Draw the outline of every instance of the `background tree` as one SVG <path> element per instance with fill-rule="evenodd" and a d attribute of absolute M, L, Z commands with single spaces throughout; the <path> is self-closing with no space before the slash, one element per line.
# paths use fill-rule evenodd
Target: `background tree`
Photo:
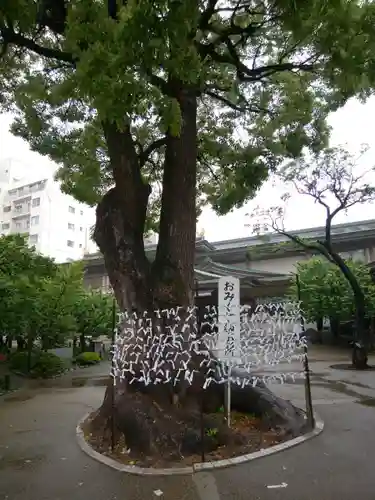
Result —
<path fill-rule="evenodd" d="M 25 347 L 25 337 L 30 319 L 35 311 L 33 300 L 36 285 L 41 280 L 54 277 L 57 271 L 57 267 L 53 260 L 40 255 L 34 250 L 29 248 L 24 237 L 20 235 L 0 236 L 0 332 L 8 338 L 8 344 L 10 348 L 12 340 L 17 339 L 21 347 Z"/>
<path fill-rule="evenodd" d="M 367 180 L 369 173 L 373 172 L 374 168 L 358 174 L 359 169 L 356 164 L 356 159 L 343 148 L 328 148 L 320 152 L 305 155 L 296 161 L 290 162 L 279 171 L 278 178 L 288 186 L 292 186 L 300 194 L 311 198 L 318 204 L 324 208 L 326 215 L 324 236 L 316 241 L 306 241 L 287 231 L 284 226 L 284 217 L 285 207 L 279 206 L 268 208 L 258 208 L 253 215 L 255 218 L 254 231 L 266 233 L 274 231 L 285 236 L 298 246 L 310 253 L 323 255 L 330 262 L 337 266 L 352 289 L 356 313 L 356 340 L 353 350 L 353 364 L 358 368 L 365 368 L 367 364 L 367 350 L 370 342 L 369 331 L 365 328 L 366 302 L 365 290 L 361 286 L 357 278 L 345 261 L 336 250 L 332 242 L 332 222 L 335 216 L 355 205 L 369 203 L 375 199 L 375 187 L 369 184 Z M 284 201 L 288 201 L 290 194 L 282 196 Z"/>
<path fill-rule="evenodd" d="M 308 322 L 319 322 L 320 319 L 327 318 L 331 319 L 331 331 L 336 337 L 340 331 L 334 326 L 341 321 L 350 321 L 355 315 L 355 302 L 352 288 L 338 266 L 321 257 L 317 257 L 309 260 L 299 262 L 296 267 L 296 272 L 298 276 L 300 296 L 305 314 Z M 346 264 L 358 281 L 365 295 L 366 305 L 366 318 L 373 317 L 375 310 L 375 286 L 368 267 L 362 261 L 346 260 Z M 295 301 L 299 295 L 296 280 L 294 280 L 290 290 L 292 296 Z"/>
<path fill-rule="evenodd" d="M 85 337 L 88 336 L 97 337 L 101 335 L 111 335 L 113 324 L 113 296 L 96 291 L 89 291 L 83 290 L 75 305 L 74 315 L 78 333 L 80 337 L 80 345 L 82 352 L 85 350 Z"/>
<path fill-rule="evenodd" d="M 29 324 L 34 333 L 34 339 L 39 339 L 42 349 L 46 350 L 54 347 L 63 346 L 68 338 L 72 338 L 77 328 L 75 313 L 76 304 L 82 294 L 83 286 L 83 267 L 81 262 L 59 266 L 55 276 L 45 279 L 40 280 L 34 290 L 33 312 L 30 316 Z"/>
<path fill-rule="evenodd" d="M 57 266 L 52 260 L 37 253 L 34 248 L 29 248 L 25 238 L 19 235 L 13 235 L 0 237 L 0 333 L 8 337 L 10 346 L 13 339 L 17 340 L 19 349 L 29 348 L 29 352 L 37 339 L 43 349 L 48 349 L 65 343 L 66 338 L 76 329 L 73 311 L 77 299 L 82 293 L 82 281 L 83 275 L 81 263 Z"/>
<path fill-rule="evenodd" d="M 65 190 L 81 201 L 98 204 L 94 237 L 104 257 L 109 278 L 120 308 L 137 311 L 192 304 L 197 211 L 209 201 L 220 214 L 241 205 L 251 198 L 269 173 L 287 158 L 297 158 L 305 146 L 316 151 L 326 143 L 328 130 L 325 121 L 327 114 L 359 91 L 364 97 L 373 84 L 373 27 L 374 7 L 371 3 L 350 1 L 332 4 L 324 0 L 315 0 L 306 7 L 302 2 L 293 0 L 257 1 L 228 0 L 225 5 L 216 0 L 196 1 L 145 0 L 141 2 L 110 2 L 115 8 L 108 11 L 106 2 L 91 0 L 45 0 L 36 2 L 4 1 L 0 8 L 0 29 L 2 61 L 1 88 L 6 109 L 13 109 L 18 115 L 13 127 L 13 132 L 28 140 L 33 150 L 49 156 L 61 166 L 58 175 Z M 257 397 L 250 398 L 259 413 L 277 416 L 277 421 L 294 420 L 295 409 L 260 387 L 246 389 Z M 159 236 L 155 259 L 152 263 L 146 259 L 142 234 L 151 226 L 146 215 L 156 216 Z"/>

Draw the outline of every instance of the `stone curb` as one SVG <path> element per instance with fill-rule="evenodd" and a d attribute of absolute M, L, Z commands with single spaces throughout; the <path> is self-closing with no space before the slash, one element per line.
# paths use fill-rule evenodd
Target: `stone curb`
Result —
<path fill-rule="evenodd" d="M 242 464 L 289 449 L 317 436 L 324 430 L 324 423 L 315 412 L 315 428 L 301 436 L 292 439 L 280 444 L 259 451 L 229 459 L 220 460 L 212 462 L 197 463 L 190 467 L 172 468 L 165 469 L 145 468 L 121 464 L 111 458 L 97 452 L 87 443 L 81 426 L 92 412 L 85 415 L 78 423 L 76 427 L 76 436 L 78 444 L 83 451 L 92 458 L 118 471 L 136 475 L 155 476 L 188 475 L 199 472 L 224 468 Z"/>

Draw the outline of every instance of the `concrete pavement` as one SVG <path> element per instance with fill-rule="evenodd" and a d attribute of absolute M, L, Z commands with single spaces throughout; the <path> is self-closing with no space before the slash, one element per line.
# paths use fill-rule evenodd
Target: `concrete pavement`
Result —
<path fill-rule="evenodd" d="M 184 476 L 157 478 L 130 476 L 113 470 L 91 459 L 80 450 L 75 441 L 75 424 L 84 414 L 100 405 L 105 387 L 94 386 L 33 389 L 12 394 L 0 402 L 0 500 L 152 500 L 154 490 L 163 491 L 162 500 L 328 500 L 332 499 L 351 500 L 358 496 L 363 500 L 373 500 L 375 496 L 375 475 L 373 471 L 373 459 L 375 447 L 375 372 L 331 371 L 329 364 L 347 361 L 347 354 L 330 353 L 327 357 L 325 349 L 312 356 L 313 384 L 313 397 L 316 409 L 325 421 L 325 430 L 319 437 L 284 452 L 232 468 L 222 469 L 215 473 L 197 473 L 194 477 Z M 303 403 L 304 385 L 298 380 L 294 385 L 287 384 L 273 387 L 275 391 L 299 404 Z"/>

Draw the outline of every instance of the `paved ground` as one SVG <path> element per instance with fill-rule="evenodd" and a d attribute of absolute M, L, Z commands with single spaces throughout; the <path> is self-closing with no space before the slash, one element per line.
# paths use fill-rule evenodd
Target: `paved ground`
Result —
<path fill-rule="evenodd" d="M 104 393 L 104 387 L 87 386 L 72 388 L 55 387 L 23 391 L 9 395 L 0 405 L 0 500 L 153 500 L 153 490 L 161 489 L 164 493 L 162 500 L 327 500 L 335 499 L 352 500 L 358 496 L 363 500 L 373 500 L 375 496 L 375 479 L 373 460 L 375 445 L 375 372 L 330 371 L 328 363 L 346 361 L 346 354 L 318 350 L 312 354 L 313 394 L 316 409 L 325 421 L 326 428 L 320 436 L 290 450 L 240 466 L 221 470 L 214 474 L 200 473 L 190 477 L 175 477 L 154 479 L 131 476 L 117 472 L 87 457 L 79 448 L 75 440 L 75 426 L 79 418 L 100 404 Z M 300 404 L 303 402 L 303 385 L 299 382 L 293 385 L 274 386 L 280 394 Z M 74 376 L 84 378 L 81 372 Z"/>

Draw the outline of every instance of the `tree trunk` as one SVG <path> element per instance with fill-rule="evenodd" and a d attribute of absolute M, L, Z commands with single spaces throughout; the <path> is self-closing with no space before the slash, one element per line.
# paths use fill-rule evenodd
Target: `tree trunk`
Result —
<path fill-rule="evenodd" d="M 355 327 L 352 357 L 352 362 L 355 368 L 360 370 L 368 368 L 367 367 L 368 356 L 367 356 L 370 344 L 370 338 L 369 331 L 366 327 L 366 317 L 365 295 L 356 278 L 344 261 L 337 253 L 331 251 L 331 257 L 340 269 L 352 288 L 354 299 L 356 313 L 355 320 Z"/>
<path fill-rule="evenodd" d="M 51 345 L 49 336 L 42 335 L 41 344 L 41 349 L 46 352 L 50 347 L 50 345 Z"/>
<path fill-rule="evenodd" d="M 20 336 L 19 335 L 16 339 L 17 345 L 17 351 L 21 351 L 25 350 L 26 346 L 26 341 L 24 337 Z M 12 344 L 11 340 L 10 339 L 10 348 Z"/>
<path fill-rule="evenodd" d="M 316 322 L 317 330 L 318 336 L 317 334 L 318 343 L 323 344 L 323 318 L 321 317 L 319 317 Z"/>
<path fill-rule="evenodd" d="M 174 137 L 171 133 L 167 133 L 167 141 L 163 180 L 162 207 L 160 221 L 159 243 L 157 249 L 156 257 L 152 267 L 152 288 L 159 307 L 173 307 L 177 304 L 183 306 L 193 304 L 193 289 L 196 231 L 196 189 L 197 167 L 197 127 L 196 123 L 197 107 L 197 99 L 194 91 L 183 88 L 181 82 L 172 81 L 173 92 L 180 105 L 182 123 L 179 137 Z"/>
<path fill-rule="evenodd" d="M 103 198 L 97 207 L 97 218 L 94 237 L 104 257 L 107 272 L 118 303 L 121 310 L 142 313 L 149 311 L 152 317 L 153 310 L 192 305 L 194 298 L 193 292 L 196 226 L 197 128 L 196 124 L 197 100 L 195 93 L 178 82 L 170 81 L 172 95 L 180 104 L 182 122 L 179 136 L 167 132 L 159 238 L 155 259 L 152 264 L 147 260 L 144 247 L 143 236 L 147 204 L 151 188 L 142 180 L 129 126 L 120 131 L 114 124 L 103 123 L 109 154 L 116 185 Z M 195 431 L 195 426 L 199 426 L 198 402 L 202 392 L 203 374 L 199 373 L 191 386 L 185 386 L 177 408 L 169 394 L 176 389 L 168 384 L 159 384 L 155 386 L 130 385 L 125 381 L 116 383 L 114 408 L 112 404 L 110 383 L 103 403 L 92 423 L 92 432 L 101 434 L 108 441 L 112 415 L 115 419 L 116 443 L 125 435 L 126 446 L 139 453 L 152 453 L 159 447 L 172 445 L 177 449 L 184 449 L 186 432 Z M 291 403 L 278 398 L 264 386 L 240 388 L 236 386 L 233 390 L 233 408 L 260 415 L 264 421 L 294 435 L 300 433 L 305 423 L 302 412 L 294 407 Z M 224 388 L 222 384 L 212 384 L 205 394 L 205 412 L 216 411 L 224 404 Z"/>
<path fill-rule="evenodd" d="M 334 341 L 337 342 L 340 334 L 340 323 L 338 318 L 334 317 L 330 317 L 330 329 L 332 334 L 334 338 Z"/>
<path fill-rule="evenodd" d="M 86 345 L 85 334 L 83 333 L 81 333 L 79 338 L 80 350 L 81 353 L 86 351 Z"/>

